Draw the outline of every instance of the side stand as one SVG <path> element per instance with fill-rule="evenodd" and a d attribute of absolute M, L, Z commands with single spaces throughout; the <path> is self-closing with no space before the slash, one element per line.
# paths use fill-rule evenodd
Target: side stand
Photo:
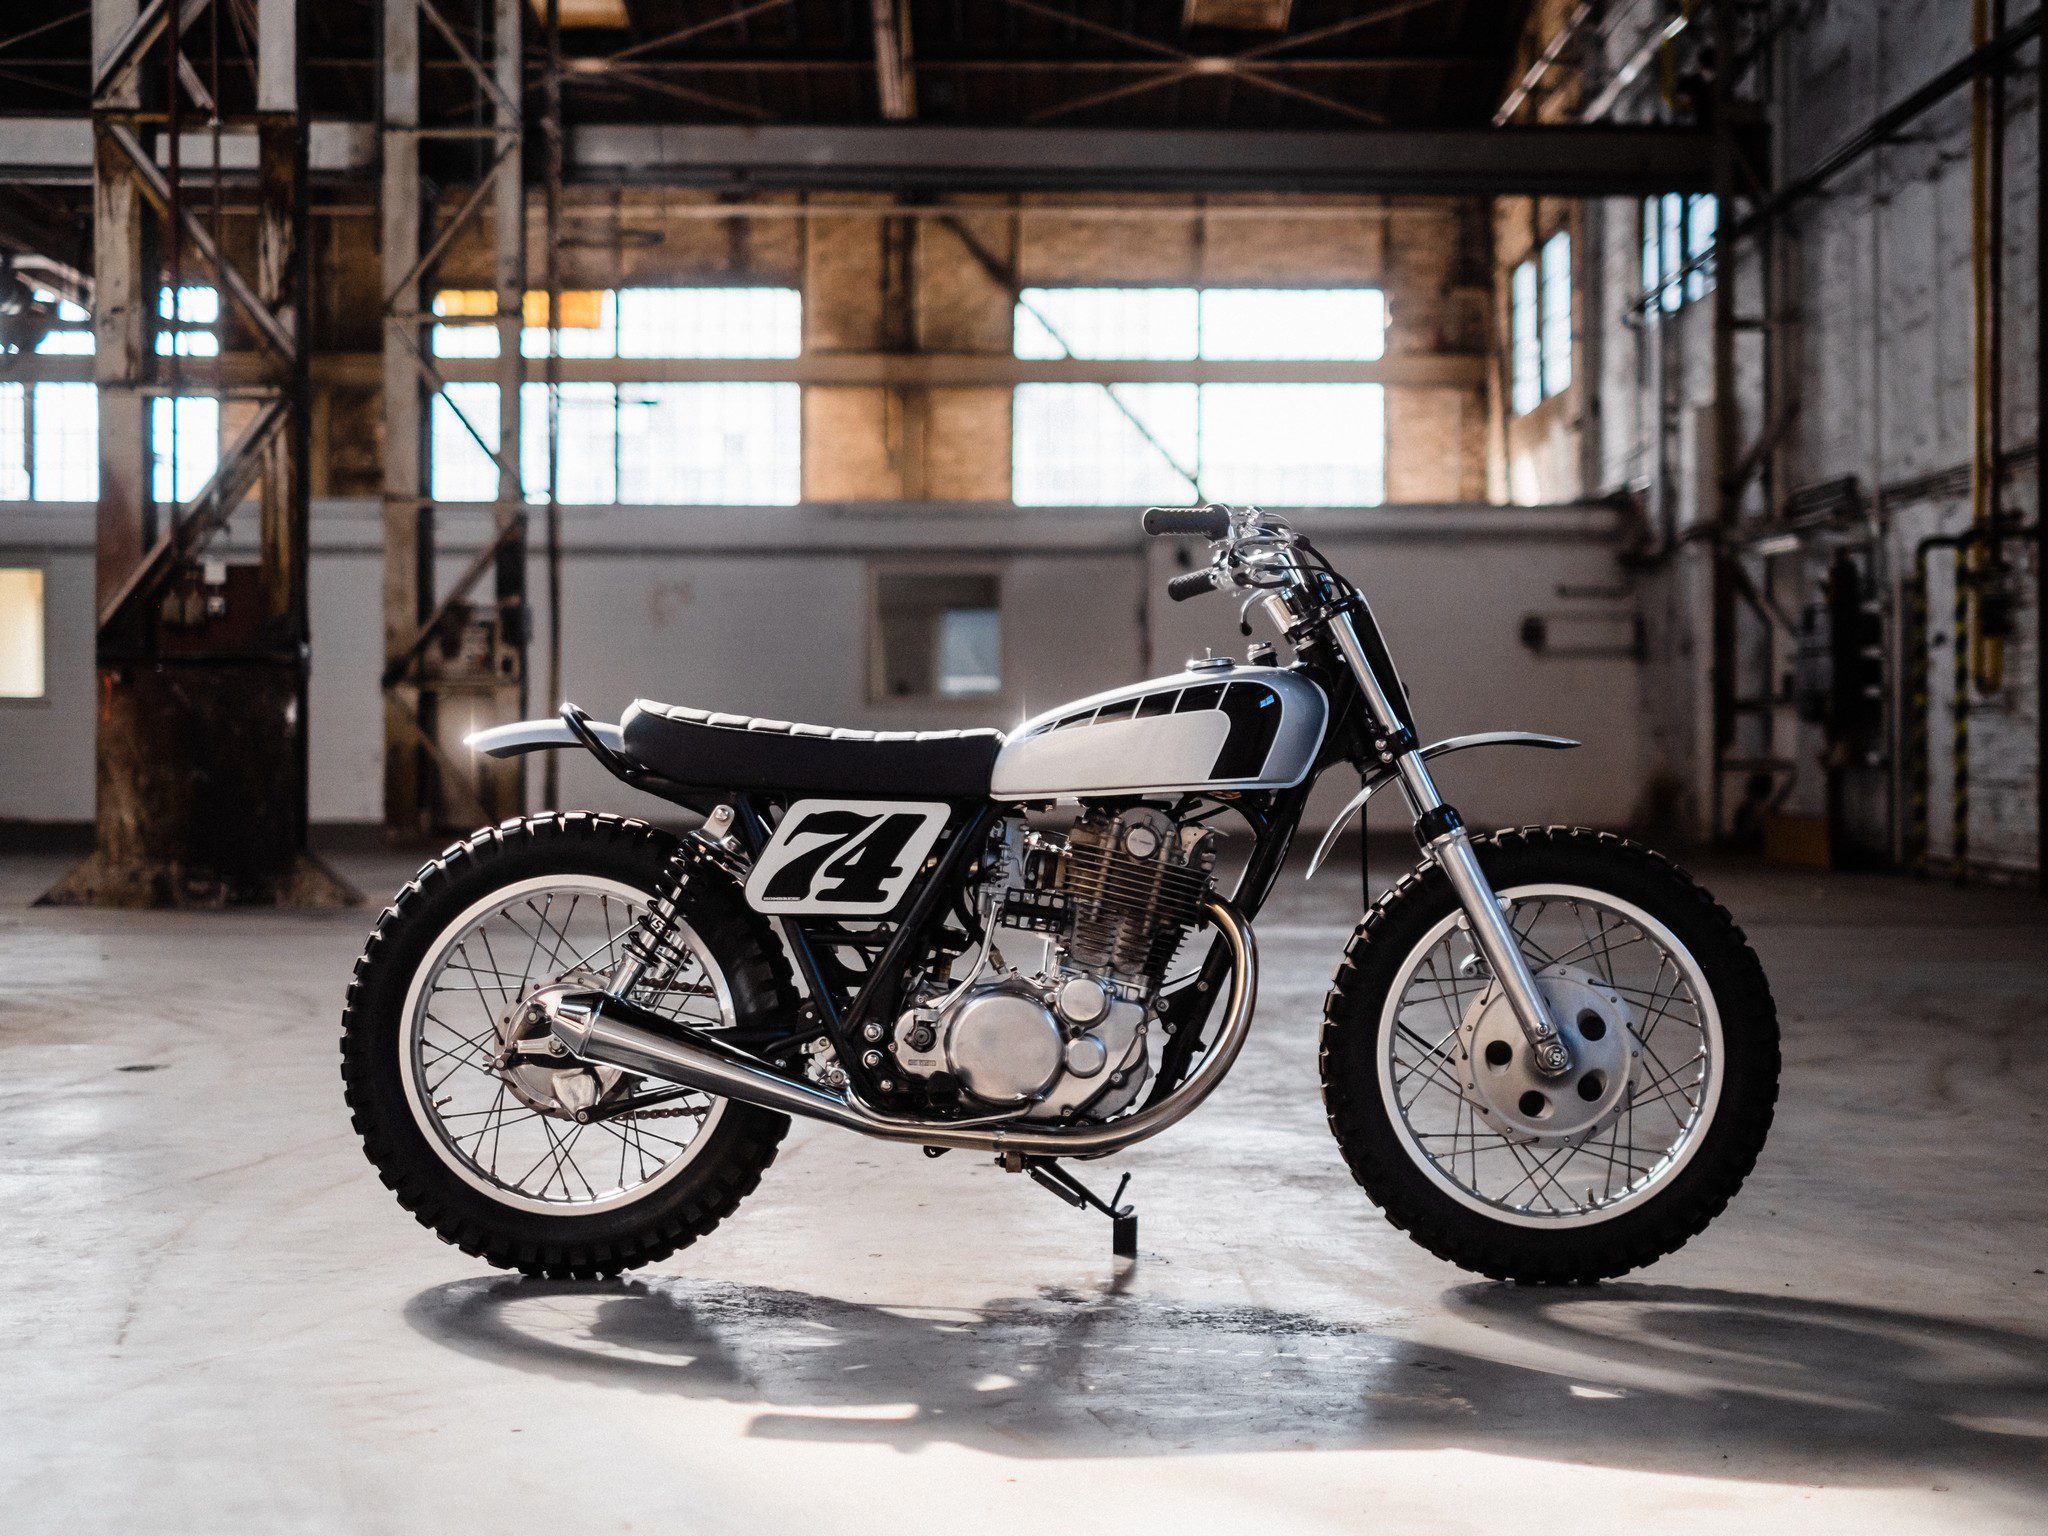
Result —
<path fill-rule="evenodd" d="M 1094 1208 L 1112 1220 L 1112 1249 L 1115 1257 L 1135 1259 L 1137 1255 L 1137 1216 L 1134 1206 L 1120 1203 L 1131 1176 L 1123 1176 L 1109 1202 L 1105 1201 L 1052 1159 L 1028 1159 L 1024 1168 L 1033 1180 L 1075 1208 Z"/>

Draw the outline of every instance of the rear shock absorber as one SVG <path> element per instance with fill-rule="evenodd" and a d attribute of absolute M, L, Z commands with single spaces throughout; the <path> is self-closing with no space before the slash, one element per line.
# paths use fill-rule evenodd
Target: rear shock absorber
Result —
<path fill-rule="evenodd" d="M 606 986 L 611 995 L 623 998 L 646 977 L 658 977 L 680 970 L 691 957 L 676 933 L 682 899 L 693 875 L 714 857 L 697 835 L 686 836 L 665 862 L 653 898 L 645 915 L 630 929 L 621 942 L 621 953 Z"/>

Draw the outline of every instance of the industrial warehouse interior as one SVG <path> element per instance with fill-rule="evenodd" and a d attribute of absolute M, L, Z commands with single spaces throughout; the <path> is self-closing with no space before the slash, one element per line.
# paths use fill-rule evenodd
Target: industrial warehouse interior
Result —
<path fill-rule="evenodd" d="M 2048 861 L 2040 402 L 2048 396 L 2048 39 L 2022 0 L 16 0 L 0 5 L 0 1206 L 0 1525 L 10 1532 L 1049 1531 L 2020 1533 L 2048 1529 L 2048 1114 Z"/>

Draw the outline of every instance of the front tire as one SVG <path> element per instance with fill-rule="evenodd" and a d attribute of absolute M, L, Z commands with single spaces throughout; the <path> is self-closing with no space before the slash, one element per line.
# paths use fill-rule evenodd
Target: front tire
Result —
<path fill-rule="evenodd" d="M 1474 839 L 1481 866 L 1509 909 L 1534 973 L 1575 1052 L 1574 1074 L 1556 1083 L 1534 1074 L 1507 1006 L 1476 957 L 1448 880 L 1430 863 L 1380 898 L 1356 931 L 1327 1000 L 1320 1059 L 1329 1123 L 1355 1179 L 1394 1224 L 1435 1255 L 1491 1278 L 1529 1283 L 1594 1283 L 1651 1263 L 1691 1240 L 1721 1212 L 1754 1166 L 1772 1122 L 1780 1063 L 1775 1007 L 1760 964 L 1727 911 L 1672 862 L 1634 842 L 1583 829 L 1520 828 Z"/>
<path fill-rule="evenodd" d="M 607 969 L 622 938 L 661 887 L 678 840 L 638 820 L 570 812 L 526 817 L 478 832 L 429 862 L 386 909 L 358 963 L 344 1009 L 341 1055 L 346 1098 L 368 1159 L 404 1207 L 445 1241 L 497 1267 L 549 1278 L 602 1278 L 661 1259 L 712 1231 L 756 1187 L 788 1128 L 788 1118 L 753 1106 L 696 1094 L 618 1121 L 578 1122 L 550 1094 L 558 1079 L 580 1095 L 627 1094 L 643 1086 L 608 1069 L 499 1066 L 493 1060 L 506 1038 L 498 1022 L 537 986 L 569 976 L 594 979 Z M 680 915 L 693 955 L 661 983 L 677 1014 L 709 1026 L 766 1024 L 797 1004 L 782 953 L 727 874 L 708 863 L 699 865 L 681 894 Z M 580 1153 L 573 1138 L 593 1133 L 591 1149 Z"/>

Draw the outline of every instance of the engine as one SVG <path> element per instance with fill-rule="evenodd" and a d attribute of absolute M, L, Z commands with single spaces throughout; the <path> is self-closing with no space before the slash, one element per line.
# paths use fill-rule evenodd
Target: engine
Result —
<path fill-rule="evenodd" d="M 1062 837 L 1026 832 L 1013 822 L 985 890 L 992 940 L 967 980 L 929 986 L 896 1025 L 893 1053 L 904 1073 L 936 1082 L 950 1080 L 971 1101 L 1039 1120 L 1103 1119 L 1129 1107 L 1150 1075 L 1148 1036 L 1157 1014 L 1160 987 L 1208 891 L 1216 858 L 1216 836 L 1200 826 L 1178 823 L 1158 809 L 1142 807 L 1087 809 Z M 994 938 L 997 927 L 1039 934 L 1048 940 L 1044 966 L 1030 975 L 1000 964 Z"/>

